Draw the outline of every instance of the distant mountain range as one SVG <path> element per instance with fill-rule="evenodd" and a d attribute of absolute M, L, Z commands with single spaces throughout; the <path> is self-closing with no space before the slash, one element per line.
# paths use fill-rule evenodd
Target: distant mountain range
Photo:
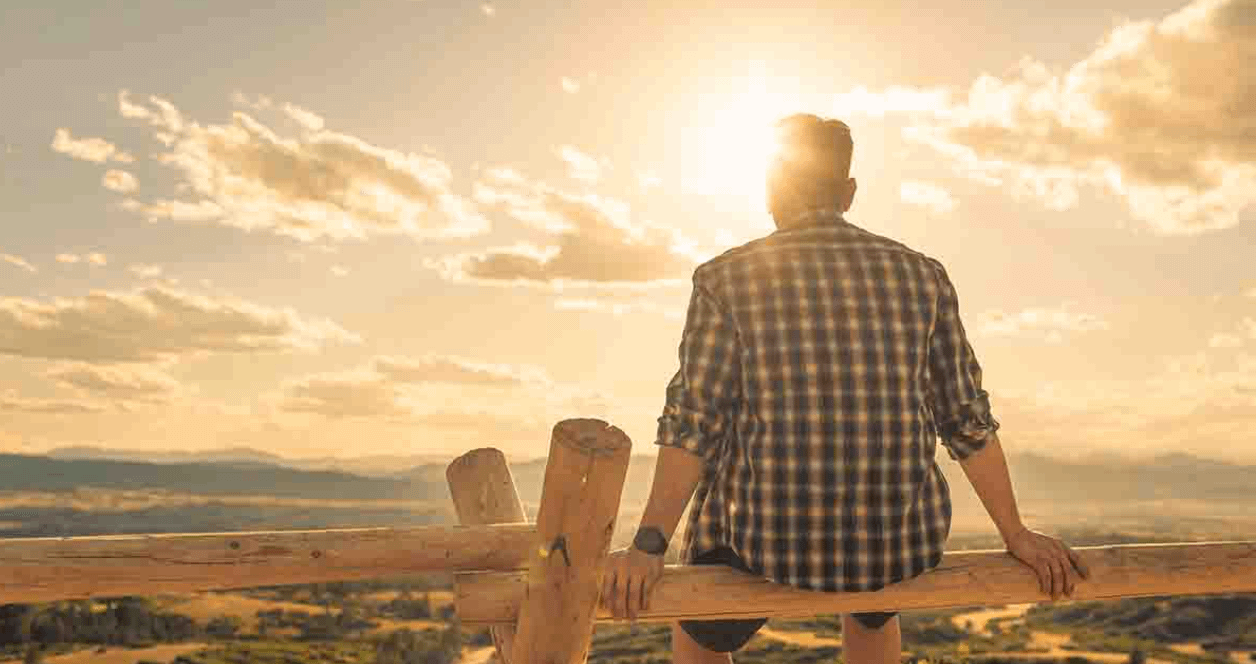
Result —
<path fill-rule="evenodd" d="M 210 463 L 238 466 L 268 466 L 304 470 L 348 472 L 359 475 L 384 477 L 402 474 L 417 466 L 451 461 L 450 455 L 434 454 L 394 455 L 370 455 L 348 458 L 333 457 L 291 458 L 247 447 L 235 447 L 201 451 L 159 451 L 135 450 L 89 446 L 69 446 L 50 449 L 44 456 L 56 459 L 129 461 L 162 464 Z"/>
<path fill-rule="evenodd" d="M 44 456 L 0 455 L 0 490 L 68 490 L 79 486 L 161 489 L 218 495 L 239 494 L 317 498 L 434 500 L 449 498 L 444 473 L 449 458 L 433 462 L 431 455 L 362 457 L 355 459 L 292 459 L 248 448 L 234 448 L 202 452 L 157 453 L 80 447 L 56 449 Z M 1242 502 L 1256 501 L 1256 467 L 1204 459 L 1179 452 L 1139 461 L 1106 455 L 1080 460 L 1060 460 L 1040 453 L 1009 453 L 1009 465 L 1018 499 L 1028 503 L 1139 501 L 1166 499 Z M 647 499 L 655 458 L 639 455 L 632 457 L 623 501 L 626 505 Z M 544 475 L 545 459 L 510 464 L 516 485 L 525 502 L 538 502 Z M 959 466 L 939 451 L 940 463 L 957 503 L 970 499 L 981 509 Z"/>
<path fill-rule="evenodd" d="M 387 476 L 285 467 L 291 460 L 250 450 L 224 450 L 213 453 L 160 455 L 165 462 L 0 454 L 0 536 L 59 536 L 137 532 L 202 532 L 280 528 L 315 528 L 449 523 L 454 517 L 445 478 L 446 461 L 422 463 Z M 1139 537 L 1178 539 L 1200 536 L 1240 539 L 1256 537 L 1256 468 L 1174 454 L 1141 461 L 1099 456 L 1088 460 L 1062 460 L 1034 453 L 1009 453 L 1009 464 L 1021 512 L 1032 528 L 1071 529 L 1089 542 L 1125 530 Z M 939 453 L 939 463 L 951 488 L 956 546 L 997 547 L 997 536 L 959 465 Z M 621 503 L 619 536 L 636 523 L 649 493 L 656 458 L 638 455 L 631 458 Z M 510 464 L 513 477 L 530 519 L 534 518 L 542 490 L 546 461 L 540 459 Z M 135 500 L 106 492 L 70 493 L 89 488 L 137 491 Z M 200 501 L 160 497 L 159 492 L 209 497 Z M 60 497 L 30 497 L 23 492 L 66 494 Z"/>

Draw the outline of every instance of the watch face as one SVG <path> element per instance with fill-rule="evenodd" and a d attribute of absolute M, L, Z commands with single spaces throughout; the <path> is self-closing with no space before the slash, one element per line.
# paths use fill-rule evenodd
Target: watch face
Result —
<path fill-rule="evenodd" d="M 647 528 L 639 531 L 634 539 L 634 546 L 645 553 L 656 555 L 660 555 L 666 551 L 668 544 L 666 539 L 658 529 L 654 528 Z"/>

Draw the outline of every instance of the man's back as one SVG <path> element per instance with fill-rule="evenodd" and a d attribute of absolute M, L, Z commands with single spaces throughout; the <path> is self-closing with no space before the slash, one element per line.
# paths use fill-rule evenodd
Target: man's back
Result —
<path fill-rule="evenodd" d="M 727 252 L 697 268 L 682 353 L 688 353 L 688 366 L 669 383 L 669 407 L 660 419 L 660 441 L 709 440 L 700 451 L 712 469 L 697 490 L 682 553 L 684 560 L 720 546 L 731 546 L 755 572 L 780 583 L 827 591 L 873 590 L 935 567 L 941 558 L 952 515 L 947 487 L 934 459 L 937 430 L 954 459 L 968 455 L 986 432 L 997 429 L 980 384 L 980 371 L 960 325 L 954 291 L 940 263 L 898 243 L 848 224 L 836 213 L 816 210 L 800 222 Z M 725 418 L 703 417 L 716 400 Z M 704 436 L 686 437 L 687 432 L 700 429 Z"/>

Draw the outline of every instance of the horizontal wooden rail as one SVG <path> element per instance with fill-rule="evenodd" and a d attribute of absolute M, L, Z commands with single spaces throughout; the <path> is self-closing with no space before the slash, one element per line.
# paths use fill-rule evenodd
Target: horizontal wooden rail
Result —
<path fill-rule="evenodd" d="M 806 617 L 820 614 L 936 608 L 1050 601 L 1038 588 L 1037 580 L 1030 569 L 1003 551 L 947 553 L 938 569 L 872 593 L 827 593 L 797 590 L 724 567 L 668 567 L 651 600 L 651 609 L 637 617 L 640 622 L 692 619 L 771 617 Z M 1092 581 L 1079 583 L 1071 600 L 1090 600 L 1157 595 L 1185 595 L 1256 591 L 1256 542 L 1074 547 L 1091 567 Z M 455 602 L 460 620 L 465 624 L 511 623 L 515 618 L 526 584 L 523 573 L 471 573 L 460 576 Z M 612 619 L 608 612 L 600 608 L 597 617 L 602 623 Z"/>
<path fill-rule="evenodd" d="M 361 528 L 320 530 L 0 539 L 0 604 L 41 602 L 77 598 L 140 595 L 377 578 L 435 571 L 496 570 L 523 569 L 536 534 L 535 526 L 528 524 L 464 527 Z"/>
<path fill-rule="evenodd" d="M 515 570 L 523 569 L 538 535 L 533 523 L 483 526 L 439 526 L 286 531 L 0 539 L 0 604 L 39 602 L 67 599 L 231 589 L 271 585 L 371 579 L 435 571 L 479 573 L 461 575 L 456 600 L 461 620 L 474 624 L 512 623 L 522 600 L 525 576 Z M 1030 570 L 1004 552 L 948 552 L 937 570 L 873 593 L 822 593 L 794 590 L 724 568 L 668 567 L 644 621 L 664 621 L 687 617 L 804 616 L 855 611 L 898 610 L 1045 601 Z M 1256 592 L 1256 542 L 1203 543 L 1075 547 L 1089 563 L 1095 579 L 1079 585 L 1073 599 L 1102 599 L 1155 595 Z M 604 622 L 610 617 L 602 610 L 597 617 Z"/>

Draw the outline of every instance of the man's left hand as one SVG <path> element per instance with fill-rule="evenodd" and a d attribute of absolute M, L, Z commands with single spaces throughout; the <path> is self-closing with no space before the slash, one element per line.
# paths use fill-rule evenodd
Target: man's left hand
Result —
<path fill-rule="evenodd" d="M 650 598 L 663 572 L 664 566 L 663 556 L 648 554 L 633 547 L 610 552 L 602 586 L 601 604 L 609 609 L 617 619 L 627 618 L 634 621 L 641 610 L 648 610 Z"/>

